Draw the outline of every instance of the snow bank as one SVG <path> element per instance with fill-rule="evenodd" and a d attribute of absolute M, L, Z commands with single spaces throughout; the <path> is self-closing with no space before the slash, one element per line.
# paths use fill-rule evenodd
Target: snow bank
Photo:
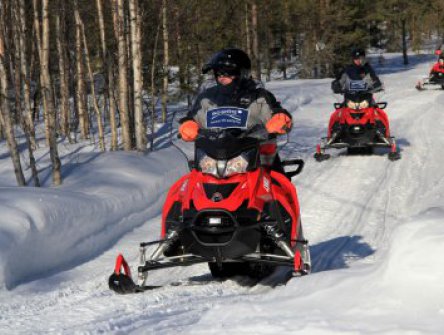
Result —
<path fill-rule="evenodd" d="M 112 246 L 120 237 L 159 213 L 162 205 L 165 193 L 173 182 L 186 171 L 186 163 L 174 149 L 169 149 L 148 155 L 118 152 L 114 153 L 81 155 L 78 162 L 65 165 L 63 171 L 66 175 L 63 186 L 56 188 L 0 188 L 0 281 L 0 285 L 11 289 L 18 284 L 73 267 L 87 260 L 95 257 Z M 145 239 L 154 239 L 158 236 L 150 236 Z"/>
<path fill-rule="evenodd" d="M 433 208 L 397 228 L 392 235 L 388 250 L 382 251 L 386 257 L 378 264 L 360 266 L 342 270 L 316 273 L 306 277 L 292 280 L 287 286 L 277 289 L 268 295 L 247 297 L 233 305 L 233 301 L 217 304 L 204 315 L 197 324 L 189 329 L 189 334 L 254 334 L 302 333 L 307 334 L 360 334 L 441 333 L 444 326 L 444 268 L 441 263 L 444 252 L 444 208 Z"/>

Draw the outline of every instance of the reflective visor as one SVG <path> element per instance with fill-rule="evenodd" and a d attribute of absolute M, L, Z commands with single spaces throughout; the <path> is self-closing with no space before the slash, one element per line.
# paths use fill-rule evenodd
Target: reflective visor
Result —
<path fill-rule="evenodd" d="M 239 71 L 235 69 L 223 68 L 219 68 L 221 69 L 215 69 L 215 71 L 214 72 L 216 77 L 234 77 L 239 75 Z"/>

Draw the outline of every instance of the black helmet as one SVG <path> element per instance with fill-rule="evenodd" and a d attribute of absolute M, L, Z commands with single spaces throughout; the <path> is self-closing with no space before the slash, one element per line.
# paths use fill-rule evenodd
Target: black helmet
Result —
<path fill-rule="evenodd" d="M 361 57 L 365 57 L 366 55 L 365 50 L 361 48 L 354 48 L 351 53 L 351 57 L 354 59 L 357 59 Z"/>
<path fill-rule="evenodd" d="M 215 72 L 222 71 L 228 74 L 236 75 L 242 78 L 248 78 L 250 74 L 251 68 L 251 61 L 248 55 L 243 51 L 239 49 L 235 48 L 230 48 L 228 49 L 224 49 L 213 54 L 207 63 L 202 67 L 202 73 L 205 74 L 212 70 Z"/>

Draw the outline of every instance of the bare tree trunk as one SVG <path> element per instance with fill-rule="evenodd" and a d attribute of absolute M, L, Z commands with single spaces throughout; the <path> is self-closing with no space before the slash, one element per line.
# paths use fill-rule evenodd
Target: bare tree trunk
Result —
<path fill-rule="evenodd" d="M 93 100 L 93 105 L 96 115 L 99 134 L 99 145 L 101 150 L 104 151 L 106 150 L 104 136 L 104 131 L 103 120 L 101 111 L 99 107 L 98 100 L 95 92 L 95 88 L 94 77 L 91 67 L 89 54 L 89 50 L 86 39 L 84 25 L 82 20 L 80 18 L 80 24 L 85 54 L 85 58 L 90 82 L 90 87 Z"/>
<path fill-rule="evenodd" d="M 17 182 L 19 186 L 23 186 L 26 184 L 21 165 L 20 158 L 15 137 L 14 130 L 11 118 L 7 93 L 8 91 L 8 83 L 5 63 L 5 49 L 3 31 L 4 26 L 5 28 L 4 13 L 4 9 L 3 4 L 0 3 L 0 104 L 1 109 L 0 116 L 0 124 L 4 131 L 6 138 L 12 161 Z"/>
<path fill-rule="evenodd" d="M 129 13 L 124 6 L 124 28 L 127 50 L 127 59 L 128 85 L 128 118 L 129 130 L 131 141 L 131 148 L 134 148 L 135 144 L 135 131 L 134 108 L 134 88 L 132 84 L 133 83 L 132 60 L 132 56 L 130 22 Z M 129 2 L 124 0 L 123 6 Z"/>
<path fill-rule="evenodd" d="M 162 101 L 162 122 L 165 123 L 167 119 L 167 114 L 168 92 L 168 88 L 169 66 L 169 42 L 168 29 L 167 12 L 168 0 L 162 0 L 162 6 L 163 38 L 163 49 L 164 53 L 163 72 L 163 78 Z"/>
<path fill-rule="evenodd" d="M 106 70 L 107 74 L 105 77 L 105 87 L 104 91 L 105 101 L 105 107 L 108 101 L 109 111 L 109 116 L 111 132 L 111 150 L 117 150 L 118 145 L 117 136 L 117 129 L 115 115 L 116 117 L 116 112 L 114 96 L 114 75 L 112 67 L 112 63 L 109 58 L 108 53 L 106 41 L 104 18 L 102 0 L 96 0 L 97 10 L 98 8 L 98 14 L 100 34 L 101 45 L 102 53 L 102 61 L 104 65 L 104 73 Z"/>
<path fill-rule="evenodd" d="M 103 61 L 105 65 L 106 59 L 107 50 L 106 39 L 105 28 L 103 11 L 103 7 L 102 0 L 96 0 L 96 4 L 98 12 L 98 17 L 100 34 L 100 38 L 102 55 Z"/>
<path fill-rule="evenodd" d="M 32 117 L 31 106 L 30 74 L 30 71 L 26 57 L 27 57 L 27 51 L 25 38 L 27 35 L 25 8 L 24 0 L 18 0 L 19 10 L 20 32 L 20 54 L 21 72 L 23 83 L 23 93 L 25 112 L 25 123 L 29 130 L 31 144 L 33 151 L 37 146 L 35 138 L 35 129 Z"/>
<path fill-rule="evenodd" d="M 289 28 L 289 4 L 287 0 L 284 3 L 284 11 L 283 15 L 284 23 L 284 28 L 285 26 L 283 33 L 284 34 L 283 39 L 284 43 L 282 57 L 282 65 L 283 79 L 286 80 L 287 78 L 287 68 L 289 59 L 289 55 L 290 35 L 288 30 Z"/>
<path fill-rule="evenodd" d="M 78 7 L 78 1 L 74 0 L 74 11 L 76 30 L 75 36 L 76 46 L 76 51 L 77 85 L 76 89 L 78 114 L 80 127 L 81 138 L 88 139 L 90 134 L 89 131 L 89 119 L 87 107 L 86 102 L 86 92 L 84 78 L 83 52 L 82 45 L 81 27 L 80 20 L 80 15 Z"/>
<path fill-rule="evenodd" d="M 406 19 L 404 18 L 401 19 L 402 37 L 402 43 L 403 57 L 404 65 L 410 64 L 409 63 L 407 52 L 407 38 L 406 23 Z"/>
<path fill-rule="evenodd" d="M 184 54 L 181 29 L 180 24 L 180 11 L 179 6 L 176 2 L 174 5 L 174 13 L 175 29 L 176 51 L 176 57 L 178 65 L 178 70 L 179 82 L 181 91 L 184 91 L 186 89 L 185 82 L 186 82 L 185 77 L 186 70 L 188 66 L 187 61 L 183 54 Z"/>
<path fill-rule="evenodd" d="M 20 123 L 24 133 L 27 145 L 29 157 L 29 161 L 35 186 L 39 188 L 40 184 L 34 154 L 36 147 L 34 126 L 31 113 L 30 90 L 29 71 L 26 59 L 26 49 L 25 36 L 26 26 L 24 18 L 24 4 L 23 0 L 15 0 L 15 26 L 17 29 L 15 39 L 16 37 L 16 45 L 15 49 L 16 55 L 16 85 L 17 93 L 16 97 L 17 114 L 19 114 Z M 23 101 L 21 98 L 21 88 L 23 84 Z M 22 108 L 21 100 L 23 102 L 24 108 Z"/>
<path fill-rule="evenodd" d="M 249 6 L 247 2 L 245 5 L 245 23 L 246 41 L 246 50 L 248 55 L 251 55 L 251 37 L 250 33 L 251 33 L 250 25 Z"/>
<path fill-rule="evenodd" d="M 11 46 L 10 44 L 11 55 L 13 52 L 13 60 L 10 65 L 11 69 L 11 75 L 14 88 L 15 96 L 15 112 L 13 113 L 14 123 L 18 123 L 21 122 L 22 115 L 21 100 L 21 74 L 20 51 L 20 38 L 19 40 L 20 31 L 18 15 L 18 7 L 16 1 L 12 1 L 14 2 L 10 2 L 10 21 L 9 25 L 11 32 Z"/>
<path fill-rule="evenodd" d="M 270 81 L 271 79 L 271 73 L 273 65 L 272 54 L 271 56 L 270 48 L 271 42 L 273 37 L 272 36 L 271 28 L 267 27 L 265 39 L 265 43 L 266 47 L 265 51 L 266 71 L 266 81 Z M 284 71 L 284 79 L 286 79 L 286 75 Z"/>
<path fill-rule="evenodd" d="M 42 36 L 41 57 L 40 61 L 41 67 L 41 83 L 44 106 L 46 111 L 49 131 L 50 136 L 49 141 L 49 150 L 52 163 L 53 177 L 53 183 L 57 186 L 62 183 L 61 172 L 61 163 L 58 154 L 56 135 L 56 113 L 54 103 L 51 79 L 49 71 L 49 42 L 50 38 L 49 33 L 49 15 L 48 4 L 49 0 L 42 0 Z"/>
<path fill-rule="evenodd" d="M 41 2 L 38 0 L 33 0 L 34 21 L 35 39 L 36 44 L 37 48 L 37 52 L 39 56 L 39 60 L 41 61 L 42 57 L 42 44 L 41 35 L 42 37 L 40 26 L 39 3 Z M 46 108 L 44 108 L 43 113 L 44 122 L 45 128 L 45 133 L 46 143 L 49 147 L 49 141 L 50 135 L 49 124 L 47 121 L 48 117 Z M 37 108 L 38 112 L 39 108 Z"/>
<path fill-rule="evenodd" d="M 123 0 L 114 0 L 117 7 L 117 27 L 116 27 L 118 38 L 118 62 L 119 80 L 118 84 L 119 88 L 119 104 L 120 122 L 122 130 L 122 136 L 123 146 L 125 151 L 130 151 L 132 148 L 129 120 L 129 112 L 128 89 L 128 72 L 127 67 L 128 61 L 127 46 L 124 28 L 124 11 Z"/>
<path fill-rule="evenodd" d="M 66 56 L 67 45 L 65 37 L 65 21 L 66 19 L 65 4 L 64 0 L 59 0 L 60 12 L 61 14 L 56 13 L 56 34 L 57 48 L 59 56 L 59 65 L 60 87 L 60 114 L 61 118 L 60 123 L 61 133 L 68 138 L 71 142 L 70 135 L 69 123 L 70 117 L 69 88 L 69 77 L 67 63 L 67 54 Z"/>
<path fill-rule="evenodd" d="M 253 69 L 252 73 L 255 78 L 259 80 L 261 80 L 261 68 L 259 52 L 258 35 L 258 22 L 257 3 L 254 1 L 252 5 L 252 25 L 253 47 L 252 51 L 253 59 Z"/>
<path fill-rule="evenodd" d="M 156 91 L 155 80 L 155 74 L 156 64 L 157 50 L 160 32 L 160 20 L 157 28 L 154 46 L 153 50 L 153 54 L 151 70 L 151 131 L 150 150 L 152 151 L 154 150 L 155 128 L 157 120 L 156 113 L 156 102 L 155 95 Z"/>
<path fill-rule="evenodd" d="M 117 112 L 117 108 L 115 94 L 115 80 L 113 66 L 110 60 L 110 56 L 108 56 L 108 68 L 109 90 L 109 115 L 110 119 L 111 137 L 111 151 L 118 150 L 118 139 L 117 122 L 116 118 Z"/>
<path fill-rule="evenodd" d="M 143 86 L 142 65 L 141 42 L 141 21 L 140 12 L 137 0 L 129 0 L 131 30 L 131 37 L 133 72 L 134 98 L 134 116 L 135 124 L 136 146 L 138 151 L 146 151 L 146 129 L 143 112 Z"/>

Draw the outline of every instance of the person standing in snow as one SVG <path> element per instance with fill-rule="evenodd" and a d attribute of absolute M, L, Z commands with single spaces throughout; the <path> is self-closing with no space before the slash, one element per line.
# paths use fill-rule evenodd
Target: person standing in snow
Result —
<path fill-rule="evenodd" d="M 350 90 L 351 81 L 362 81 L 366 84 L 368 89 L 373 92 L 377 92 L 383 90 L 383 86 L 382 83 L 369 63 L 367 62 L 366 57 L 365 50 L 360 48 L 356 48 L 352 50 L 351 56 L 352 58 L 352 63 L 343 69 L 332 83 L 331 88 L 335 94 L 343 94 L 346 101 Z"/>
<path fill-rule="evenodd" d="M 251 61 L 248 55 L 240 49 L 232 48 L 217 51 L 202 68 L 203 75 L 213 70 L 216 85 L 205 90 L 198 95 L 193 106 L 184 119 L 180 120 L 179 134 L 184 141 L 193 141 L 197 138 L 199 129 L 206 128 L 207 112 L 219 107 L 235 107 L 248 110 L 247 130 L 258 124 L 264 125 L 269 134 L 285 134 L 291 130 L 292 124 L 292 117 L 280 104 L 272 93 L 267 90 L 258 82 L 252 79 L 250 74 L 251 68 Z M 272 140 L 262 147 L 261 154 L 270 156 L 266 159 L 270 164 L 272 169 L 282 173 L 283 168 L 276 152 L 276 142 Z"/>

